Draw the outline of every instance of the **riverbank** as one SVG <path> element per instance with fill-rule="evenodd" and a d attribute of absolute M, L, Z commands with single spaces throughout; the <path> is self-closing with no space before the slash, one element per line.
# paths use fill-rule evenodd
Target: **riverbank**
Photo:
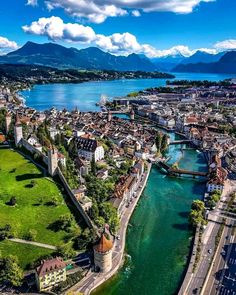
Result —
<path fill-rule="evenodd" d="M 127 258 L 125 264 L 114 277 L 95 290 L 94 295 L 123 295 L 144 294 L 148 295 L 157 294 L 166 295 L 175 294 L 181 285 L 187 267 L 192 238 L 192 233 L 189 229 L 188 222 L 188 216 L 193 199 L 201 199 L 205 191 L 205 182 L 198 180 L 184 177 L 180 178 L 169 177 L 161 173 L 154 164 L 143 196 L 140 200 L 137 208 L 131 218 L 127 233 L 126 246 Z M 191 169 L 201 171 L 205 171 L 207 166 L 202 153 L 198 153 L 193 150 L 184 151 L 184 158 L 180 160 L 180 167 L 184 169 Z M 169 149 L 167 156 L 171 156 L 170 164 L 174 163 L 181 153 L 180 146 L 172 145 Z M 173 140 L 178 139 L 172 132 L 170 135 Z"/>
<path fill-rule="evenodd" d="M 112 262 L 113 266 L 111 270 L 105 274 L 95 273 L 90 272 L 80 283 L 70 289 L 67 293 L 71 291 L 74 292 L 80 292 L 86 295 L 90 294 L 92 291 L 116 274 L 116 273 L 120 268 L 123 264 L 124 253 L 126 241 L 126 234 L 128 225 L 131 217 L 146 186 L 151 169 L 152 165 L 148 164 L 147 170 L 144 175 L 143 179 L 139 185 L 137 192 L 136 198 L 134 200 L 126 210 L 122 213 L 120 224 L 120 228 L 117 234 L 121 236 L 120 240 L 115 240 L 113 247 L 113 255 Z"/>

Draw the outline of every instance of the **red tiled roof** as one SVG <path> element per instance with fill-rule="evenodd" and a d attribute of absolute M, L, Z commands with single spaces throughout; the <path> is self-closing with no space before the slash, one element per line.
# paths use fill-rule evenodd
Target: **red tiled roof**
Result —
<path fill-rule="evenodd" d="M 49 260 L 44 260 L 40 266 L 39 267 L 38 266 L 36 271 L 37 271 L 38 276 L 44 276 L 46 274 L 51 272 L 55 270 L 62 269 L 66 267 L 66 265 L 62 259 L 62 258 L 57 257 Z"/>

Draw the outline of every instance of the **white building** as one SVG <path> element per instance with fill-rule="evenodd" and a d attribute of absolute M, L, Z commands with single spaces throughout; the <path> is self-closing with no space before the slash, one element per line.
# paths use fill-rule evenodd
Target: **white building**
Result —
<path fill-rule="evenodd" d="M 94 158 L 95 162 L 96 162 L 103 159 L 104 157 L 104 148 L 99 143 L 97 140 L 80 137 L 79 137 L 77 141 L 78 143 L 78 155 L 90 161 L 92 161 Z"/>

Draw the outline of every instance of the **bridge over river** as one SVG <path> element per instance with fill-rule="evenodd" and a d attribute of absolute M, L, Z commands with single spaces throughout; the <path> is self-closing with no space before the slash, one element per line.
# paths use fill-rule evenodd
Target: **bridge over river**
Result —
<path fill-rule="evenodd" d="M 175 145 L 182 144 L 186 144 L 191 143 L 191 140 L 187 140 L 183 139 L 184 140 L 176 140 L 169 143 L 169 145 Z"/>
<path fill-rule="evenodd" d="M 162 161 L 158 161 L 157 164 L 159 167 L 165 170 L 167 174 L 172 175 L 179 175 L 177 176 L 185 175 L 189 175 L 195 178 L 196 177 L 198 176 L 203 177 L 207 177 L 208 175 L 208 173 L 207 172 L 193 171 L 183 169 L 173 168 L 164 162 Z"/>

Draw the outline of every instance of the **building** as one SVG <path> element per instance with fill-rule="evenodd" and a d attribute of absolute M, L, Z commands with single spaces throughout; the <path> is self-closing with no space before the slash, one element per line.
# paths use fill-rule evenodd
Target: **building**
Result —
<path fill-rule="evenodd" d="M 44 291 L 48 290 L 59 283 L 62 282 L 66 281 L 66 265 L 62 259 L 57 257 L 49 260 L 44 260 L 38 268 L 37 266 L 36 273 L 36 280 L 37 286 L 39 291 Z"/>
<path fill-rule="evenodd" d="M 64 167 L 66 167 L 66 158 L 63 154 L 58 152 L 57 154 L 58 162 L 59 163 Z"/>
<path fill-rule="evenodd" d="M 15 127 L 14 125 L 14 132 L 15 144 L 17 147 L 20 143 L 23 137 L 23 132 L 22 125 L 19 119 L 18 114 L 16 117 Z"/>
<path fill-rule="evenodd" d="M 135 113 L 133 109 L 132 109 L 130 113 L 130 120 L 134 120 L 135 118 Z"/>
<path fill-rule="evenodd" d="M 39 142 L 38 138 L 33 134 L 29 136 L 27 140 L 29 144 L 33 146 L 38 150 L 41 152 L 42 152 L 42 146 Z"/>
<path fill-rule="evenodd" d="M 112 114 L 111 111 L 108 111 L 108 116 L 107 121 L 110 122 L 111 122 L 112 118 Z"/>
<path fill-rule="evenodd" d="M 58 154 L 57 150 L 54 149 L 56 148 L 51 147 L 48 151 L 48 174 L 49 172 L 50 176 L 54 176 L 56 172 L 56 170 L 58 166 Z"/>
<path fill-rule="evenodd" d="M 209 182 L 207 184 L 207 191 L 209 192 L 218 191 L 222 192 L 224 188 L 224 184 L 227 179 L 227 175 L 228 175 L 227 171 L 223 168 L 222 167 L 218 167 L 215 171 L 211 173 Z"/>
<path fill-rule="evenodd" d="M 80 186 L 79 188 L 72 191 L 77 200 L 80 204 L 81 206 L 84 210 L 85 211 L 89 211 L 91 209 L 92 205 L 93 204 L 91 199 L 87 196 L 86 196 L 85 192 L 86 194 L 86 187 L 84 186 Z"/>
<path fill-rule="evenodd" d="M 105 273 L 106 272 L 110 271 L 112 267 L 112 251 L 113 245 L 112 241 L 107 239 L 104 234 L 103 233 L 97 245 L 94 246 L 94 258 L 95 270 L 98 271 Z"/>
<path fill-rule="evenodd" d="M 90 161 L 92 161 L 94 158 L 95 162 L 96 162 L 103 159 L 104 157 L 104 148 L 100 145 L 98 141 L 93 139 L 81 137 L 80 136 L 77 140 L 78 146 L 78 155 Z"/>
<path fill-rule="evenodd" d="M 8 134 L 10 130 L 10 127 L 12 119 L 11 114 L 8 112 L 7 112 L 5 120 L 6 130 L 6 134 Z"/>
<path fill-rule="evenodd" d="M 82 177 L 86 175 L 88 175 L 91 170 L 91 165 L 90 161 L 83 158 L 77 157 L 75 161 L 75 165 L 77 169 L 79 172 L 79 176 Z"/>

